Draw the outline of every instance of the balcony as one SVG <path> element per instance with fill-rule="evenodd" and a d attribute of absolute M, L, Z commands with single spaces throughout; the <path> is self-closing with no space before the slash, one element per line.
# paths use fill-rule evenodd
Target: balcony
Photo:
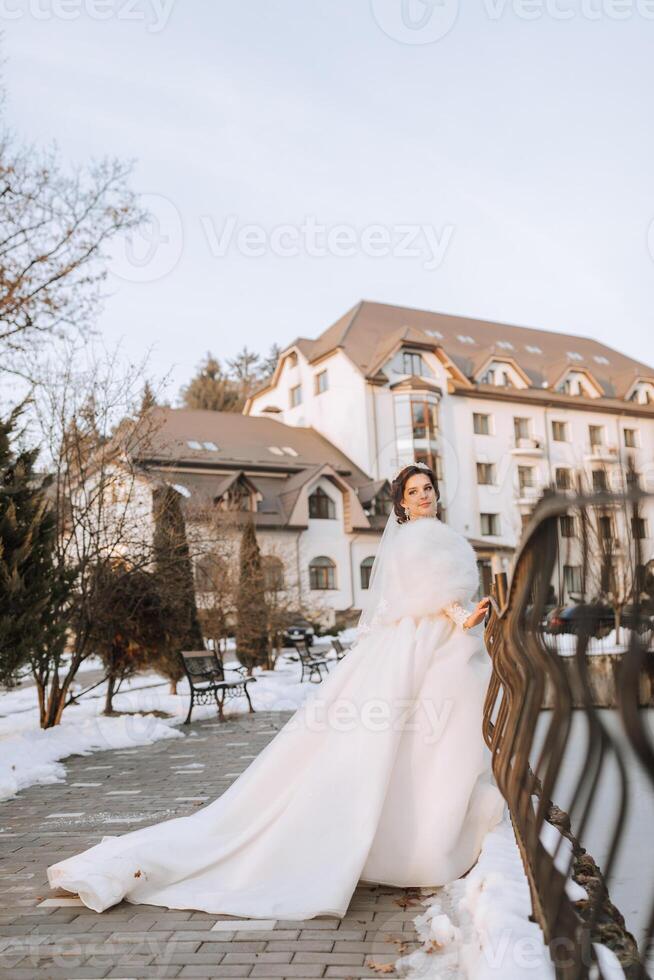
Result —
<path fill-rule="evenodd" d="M 540 439 L 528 437 L 515 438 L 513 449 L 510 450 L 512 455 L 519 457 L 543 457 L 543 444 Z"/>
<path fill-rule="evenodd" d="M 590 463 L 618 463 L 620 459 L 618 446 L 612 445 L 595 444 L 586 446 L 584 453 L 585 460 Z"/>
<path fill-rule="evenodd" d="M 516 503 L 520 506 L 524 506 L 533 507 L 541 495 L 542 489 L 536 486 L 525 486 L 515 489 L 515 497 Z"/>

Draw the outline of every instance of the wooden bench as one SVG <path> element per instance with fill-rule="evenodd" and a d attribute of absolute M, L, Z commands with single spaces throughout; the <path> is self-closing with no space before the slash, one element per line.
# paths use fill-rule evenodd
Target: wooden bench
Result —
<path fill-rule="evenodd" d="M 320 683 L 323 678 L 322 671 L 323 667 L 328 674 L 328 665 L 327 660 L 312 651 L 306 639 L 302 640 L 294 641 L 293 645 L 298 654 L 302 669 L 300 682 L 302 683 L 306 674 L 310 682 Z"/>
<path fill-rule="evenodd" d="M 215 652 L 208 650 L 199 651 L 181 651 L 181 657 L 185 673 L 188 679 L 191 698 L 188 714 L 184 723 L 189 725 L 194 704 L 209 704 L 215 701 L 220 721 L 224 720 L 223 701 L 243 695 L 247 698 L 250 712 L 255 712 L 246 686 L 252 682 L 256 682 L 256 678 L 243 675 L 239 669 L 234 669 L 231 673 L 238 674 L 238 678 L 227 680 L 222 660 Z"/>

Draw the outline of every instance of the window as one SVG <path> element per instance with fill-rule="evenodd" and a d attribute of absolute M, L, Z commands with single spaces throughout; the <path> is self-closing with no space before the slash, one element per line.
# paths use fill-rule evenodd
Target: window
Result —
<path fill-rule="evenodd" d="M 423 359 L 420 353 L 405 351 L 403 353 L 403 373 L 405 374 L 421 376 L 424 374 Z"/>
<path fill-rule="evenodd" d="M 302 385 L 296 385 L 290 389 L 290 403 L 291 407 L 296 407 L 302 403 Z"/>
<path fill-rule="evenodd" d="M 322 393 L 328 389 L 328 374 L 327 370 L 322 370 L 315 376 L 314 383 L 314 389 L 316 395 Z"/>
<path fill-rule="evenodd" d="M 368 590 L 370 583 L 370 579 L 374 558 L 371 556 L 366 558 L 361 562 L 360 569 L 361 588 L 364 590 Z"/>
<path fill-rule="evenodd" d="M 411 398 L 411 405 L 412 431 L 414 439 L 425 439 L 434 440 L 436 437 L 437 421 L 437 408 L 435 403 L 426 400 Z"/>
<path fill-rule="evenodd" d="M 602 355 L 594 355 L 594 361 L 599 364 L 603 365 L 607 365 L 611 363 L 608 358 Z"/>
<path fill-rule="evenodd" d="M 637 430 L 629 428 L 625 428 L 623 431 L 624 446 L 627 448 L 637 448 Z"/>
<path fill-rule="evenodd" d="M 416 463 L 423 463 L 429 467 L 436 477 L 437 481 L 442 480 L 443 478 L 441 457 L 430 450 L 416 449 L 414 452 L 414 459 Z"/>
<path fill-rule="evenodd" d="M 647 528 L 645 519 L 641 517 L 632 517 L 631 521 L 632 537 L 639 539 L 643 539 L 647 538 Z"/>
<path fill-rule="evenodd" d="M 565 590 L 568 594 L 573 593 L 582 593 L 582 570 L 580 565 L 563 565 L 563 577 Z"/>
<path fill-rule="evenodd" d="M 457 335 L 457 339 L 463 344 L 471 345 L 475 343 L 475 341 L 473 337 L 469 335 Z"/>
<path fill-rule="evenodd" d="M 611 542 L 613 539 L 613 523 L 610 515 L 600 515 L 598 519 L 598 525 L 601 539 L 606 542 Z"/>
<path fill-rule="evenodd" d="M 514 417 L 514 434 L 516 441 L 523 439 L 530 439 L 531 421 L 529 418 L 519 417 Z"/>
<path fill-rule="evenodd" d="M 393 505 L 391 495 L 387 489 L 383 489 L 378 492 L 376 496 L 372 499 L 370 507 L 370 514 L 387 516 L 391 513 Z"/>
<path fill-rule="evenodd" d="M 297 451 L 293 448 L 289 446 L 284 446 L 283 448 L 282 446 L 282 451 L 286 454 L 291 456 L 296 457 L 299 455 Z"/>
<path fill-rule="evenodd" d="M 202 445 L 206 450 L 211 451 L 218 451 L 218 446 L 212 441 L 204 441 Z"/>
<path fill-rule="evenodd" d="M 282 449 L 280 447 L 276 446 L 269 446 L 268 449 L 272 454 L 280 456 L 284 454 Z"/>
<path fill-rule="evenodd" d="M 601 469 L 592 471 L 592 484 L 594 492 L 602 492 L 608 490 L 607 475 L 605 470 Z"/>
<path fill-rule="evenodd" d="M 480 380 L 482 384 L 486 384 L 491 385 L 495 384 L 495 369 L 488 369 L 482 376 Z"/>
<path fill-rule="evenodd" d="M 312 560 L 309 566 L 310 580 L 310 586 L 311 590 L 332 590 L 336 588 L 335 579 L 336 564 L 328 557 L 320 556 Z"/>
<path fill-rule="evenodd" d="M 481 529 L 481 534 L 484 536 L 494 536 L 499 534 L 499 515 L 495 513 L 481 513 L 480 517 Z"/>
<path fill-rule="evenodd" d="M 518 466 L 518 481 L 520 490 L 524 490 L 527 488 L 533 488 L 535 484 L 534 479 L 534 468 L 530 466 Z"/>
<path fill-rule="evenodd" d="M 589 440 L 591 448 L 599 447 L 603 445 L 604 439 L 604 430 L 603 426 L 593 425 L 589 425 L 588 428 L 589 436 Z"/>
<path fill-rule="evenodd" d="M 565 538 L 573 538 L 575 535 L 574 516 L 570 515 L 561 515 L 559 519 L 560 523 L 561 536 Z"/>
<path fill-rule="evenodd" d="M 526 351 L 533 354 L 542 354 L 543 352 L 539 346 L 535 345 L 526 345 Z"/>
<path fill-rule="evenodd" d="M 264 555 L 262 558 L 262 568 L 264 584 L 265 591 L 278 591 L 284 589 L 284 568 L 282 560 L 278 556 Z"/>
<path fill-rule="evenodd" d="M 319 486 L 309 497 L 309 517 L 313 519 L 336 519 L 336 509 L 335 504 L 331 497 Z"/>
<path fill-rule="evenodd" d="M 575 351 L 566 351 L 567 355 L 570 360 L 577 361 L 582 361 L 583 359 L 582 355 Z"/>
<path fill-rule="evenodd" d="M 497 341 L 497 346 L 503 349 L 508 350 L 512 350 L 515 348 L 511 342 L 505 340 Z"/>
<path fill-rule="evenodd" d="M 433 329 L 428 329 L 424 331 L 429 335 L 438 339 L 443 339 L 443 335 L 440 331 Z"/>
<path fill-rule="evenodd" d="M 552 437 L 554 441 L 560 441 L 564 442 L 567 441 L 567 422 L 552 420 Z"/>
<path fill-rule="evenodd" d="M 197 450 L 202 450 L 202 445 L 199 441 L 195 440 L 187 440 L 187 444 L 190 449 Z"/>
<path fill-rule="evenodd" d="M 557 489 L 562 490 L 570 490 L 572 485 L 571 472 L 569 468 L 556 468 L 555 473 L 555 480 Z"/>
<path fill-rule="evenodd" d="M 473 413 L 473 423 L 474 433 L 477 434 L 490 435 L 490 416 L 487 414 Z"/>
<path fill-rule="evenodd" d="M 477 470 L 477 483 L 480 485 L 495 485 L 495 465 L 491 463 L 477 462 L 476 466 Z"/>

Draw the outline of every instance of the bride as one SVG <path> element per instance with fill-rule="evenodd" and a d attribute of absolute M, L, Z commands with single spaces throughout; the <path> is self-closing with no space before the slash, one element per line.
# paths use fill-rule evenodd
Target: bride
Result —
<path fill-rule="evenodd" d="M 440 886 L 464 875 L 477 860 L 485 834 L 502 819 L 504 802 L 491 776 L 490 756 L 481 731 L 483 703 L 491 668 L 479 628 L 488 606 L 488 598 L 468 606 L 479 585 L 474 552 L 468 541 L 436 517 L 439 495 L 435 475 L 423 464 L 404 466 L 392 483 L 394 505 L 374 563 L 367 605 L 360 620 L 357 642 L 251 764 L 217 800 L 189 816 L 165 821 L 100 843 L 47 869 L 50 885 L 78 894 L 85 905 L 99 912 L 121 901 L 257 918 L 307 919 L 321 915 L 344 916 L 358 881 L 403 886 Z"/>

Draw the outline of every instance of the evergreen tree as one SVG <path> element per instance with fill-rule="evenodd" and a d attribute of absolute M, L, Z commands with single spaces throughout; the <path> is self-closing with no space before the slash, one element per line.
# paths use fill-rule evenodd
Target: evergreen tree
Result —
<path fill-rule="evenodd" d="M 21 669 L 30 664 L 35 651 L 44 643 L 64 642 L 65 628 L 60 616 L 56 615 L 54 599 L 66 591 L 67 582 L 59 582 L 53 563 L 56 523 L 46 495 L 50 480 L 38 478 L 34 471 L 38 450 L 14 452 L 12 437 L 20 410 L 15 410 L 7 421 L 0 421 L 0 683 L 9 684 L 15 681 Z"/>
<path fill-rule="evenodd" d="M 248 520 L 243 529 L 240 548 L 240 570 L 237 606 L 236 654 L 239 661 L 251 675 L 254 665 L 267 664 L 268 654 L 268 616 L 261 556 L 257 540 L 253 520 Z"/>
<path fill-rule="evenodd" d="M 167 640 L 152 666 L 171 682 L 171 693 L 175 693 L 177 683 L 184 675 L 179 654 L 183 650 L 197 650 L 205 648 L 197 610 L 192 568 L 187 539 L 185 522 L 180 502 L 180 495 L 172 486 L 166 485 L 155 489 L 153 496 L 153 507 L 155 527 L 153 545 L 157 582 L 163 607 L 168 618 L 167 629 Z"/>
<path fill-rule="evenodd" d="M 238 384 L 225 373 L 218 359 L 208 352 L 199 367 L 197 372 L 188 385 L 182 388 L 181 397 L 184 407 L 191 409 L 202 409 L 218 411 L 231 411 L 240 412 L 245 402 Z"/>
<path fill-rule="evenodd" d="M 149 666 L 156 666 L 159 657 L 167 652 L 169 617 L 153 574 L 142 569 L 134 568 L 123 562 L 103 561 L 95 568 L 93 574 L 94 604 L 92 622 L 91 640 L 105 667 L 107 682 L 104 714 L 113 714 L 113 698 L 121 682 Z"/>

